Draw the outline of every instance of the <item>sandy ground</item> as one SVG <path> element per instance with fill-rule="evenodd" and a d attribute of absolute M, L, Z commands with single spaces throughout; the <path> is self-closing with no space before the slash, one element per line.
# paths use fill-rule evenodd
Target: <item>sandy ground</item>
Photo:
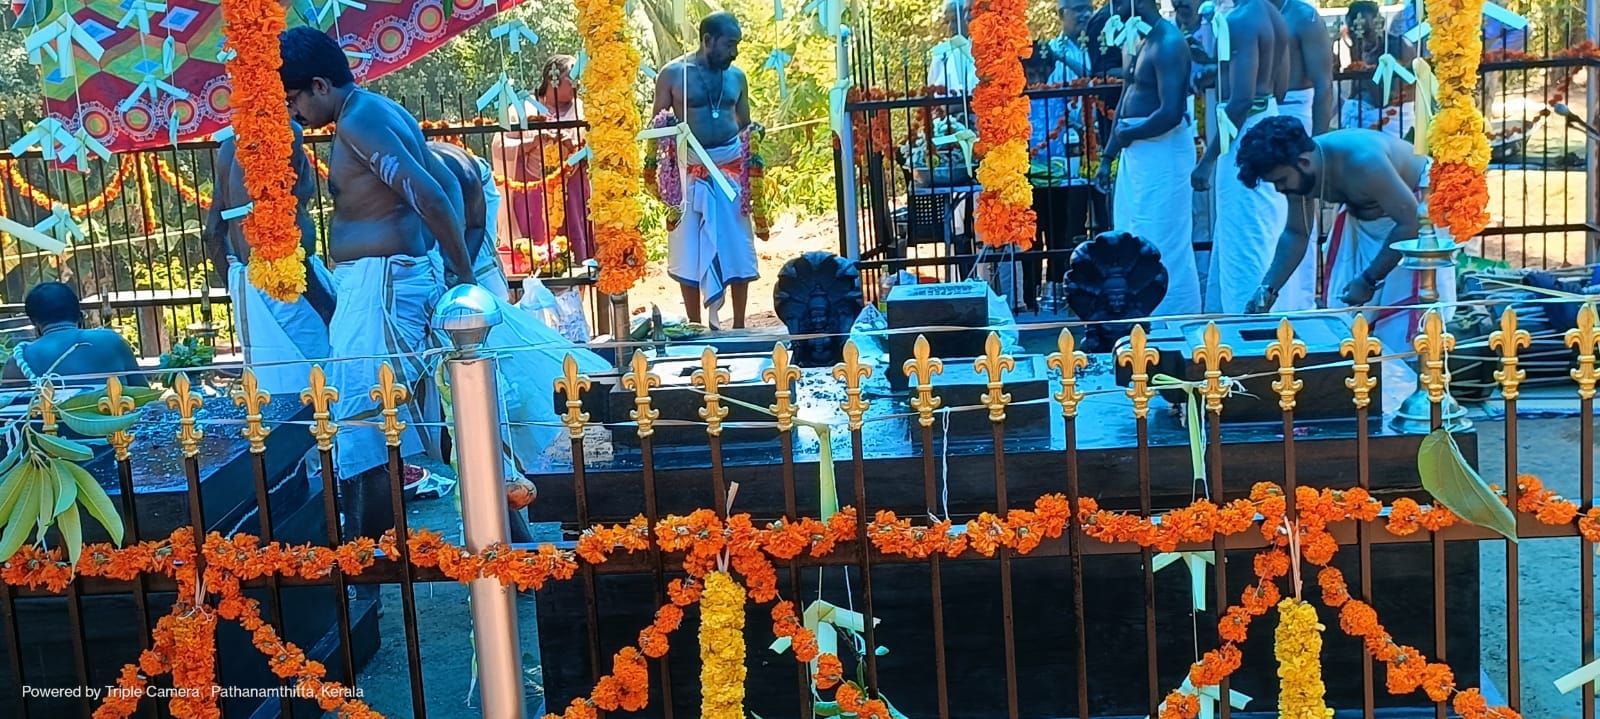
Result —
<path fill-rule="evenodd" d="M 1579 715 L 1579 692 L 1561 696 L 1551 681 L 1579 665 L 1578 542 L 1563 540 L 1525 540 L 1520 547 L 1523 716 L 1556 719 Z M 417 586 L 417 603 L 428 715 L 446 717 L 480 716 L 471 671 L 470 613 L 465 587 L 452 583 Z M 1525 218 L 1545 218 L 1548 223 L 1582 223 L 1586 206 L 1583 174 L 1491 169 L 1489 177 L 1494 225 L 1522 225 Z M 359 681 L 369 702 L 388 717 L 412 716 L 401 597 L 397 587 L 384 588 L 383 647 Z M 1537 474 L 1563 495 L 1576 496 L 1578 424 L 1576 419 L 1523 419 L 1519 425 L 1520 471 Z M 751 286 L 751 326 L 778 326 L 770 309 L 773 283 L 784 262 L 810 250 L 838 251 L 838 234 L 833 221 L 780 222 L 771 241 L 758 246 L 762 277 Z M 1506 688 L 1504 544 L 1486 541 L 1480 547 L 1482 663 L 1491 681 L 1503 696 Z M 1584 233 L 1548 233 L 1488 238 L 1482 255 L 1517 266 L 1552 267 L 1585 263 Z M 524 596 L 519 603 L 528 716 L 543 710 L 538 674 L 540 660 L 532 596 Z M 646 312 L 654 302 L 667 317 L 682 316 L 682 301 L 677 287 L 659 266 L 629 295 L 634 310 Z M 459 541 L 459 514 L 453 497 L 412 503 L 411 526 L 429 527 Z M 1481 474 L 1492 482 L 1504 482 L 1504 424 L 1482 420 L 1478 424 Z M 723 320 L 731 320 L 731 309 L 724 307 Z"/>

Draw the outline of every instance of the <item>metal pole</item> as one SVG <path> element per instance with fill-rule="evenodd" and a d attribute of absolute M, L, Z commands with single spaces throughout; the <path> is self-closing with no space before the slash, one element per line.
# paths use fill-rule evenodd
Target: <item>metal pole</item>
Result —
<path fill-rule="evenodd" d="M 480 356 L 478 350 L 491 328 L 501 322 L 500 305 L 488 291 L 475 285 L 458 285 L 444 295 L 434 315 L 435 326 L 448 334 L 457 351 L 447 361 L 466 548 L 475 553 L 497 544 L 509 544 L 509 535 L 495 356 Z M 524 719 L 523 684 L 515 589 L 494 579 L 477 579 L 468 584 L 483 717 L 490 719 Z"/>
<path fill-rule="evenodd" d="M 1586 174 L 1588 194 L 1586 205 L 1586 222 L 1592 228 L 1600 225 L 1600 166 L 1600 156 L 1595 139 L 1590 137 L 1586 139 Z M 1600 90 L 1594 82 L 1595 67 L 1586 67 L 1586 111 L 1583 118 L 1592 124 L 1600 107 Z M 1585 0 L 1586 38 L 1592 42 L 1600 41 L 1600 19 L 1595 16 L 1600 10 L 1600 0 Z M 1594 264 L 1597 260 L 1597 245 L 1600 241 L 1600 236 L 1592 230 L 1586 234 L 1585 251 L 1585 264 Z"/>
<path fill-rule="evenodd" d="M 842 175 L 843 230 L 846 255 L 851 261 L 860 260 L 858 193 L 854 147 L 853 128 L 848 112 L 844 111 L 841 104 L 838 134 L 839 138 Z M 836 87 L 848 88 L 851 73 L 848 40 L 852 31 L 847 27 L 841 26 L 836 51 Z"/>

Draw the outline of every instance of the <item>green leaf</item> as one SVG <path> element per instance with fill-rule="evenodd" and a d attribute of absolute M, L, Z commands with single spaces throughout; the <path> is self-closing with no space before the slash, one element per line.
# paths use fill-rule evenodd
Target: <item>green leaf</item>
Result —
<path fill-rule="evenodd" d="M 827 701 L 818 701 L 814 703 L 814 714 L 818 716 L 828 717 L 839 716 L 842 712 L 837 702 Z"/>
<path fill-rule="evenodd" d="M 102 415 L 99 409 L 99 401 L 108 396 L 104 389 L 89 392 L 81 392 L 58 404 L 57 409 L 81 415 Z M 162 391 L 140 386 L 125 386 L 122 393 L 123 397 L 133 400 L 136 409 L 162 397 Z"/>
<path fill-rule="evenodd" d="M 0 563 L 8 560 L 13 556 L 26 539 L 36 520 L 38 503 L 35 497 L 40 481 L 26 481 L 13 514 L 5 519 L 6 523 L 4 532 L 0 536 Z"/>
<path fill-rule="evenodd" d="M 66 463 L 64 470 L 70 475 L 76 486 L 79 499 L 90 515 L 106 529 L 114 544 L 118 546 L 122 545 L 124 526 L 119 514 L 106 493 L 92 475 L 77 464 Z"/>
<path fill-rule="evenodd" d="M 57 459 L 51 462 L 51 466 L 48 471 L 54 487 L 55 499 L 52 515 L 58 517 L 69 509 L 76 506 L 78 494 L 77 486 L 71 475 L 62 465 L 72 463 Z"/>
<path fill-rule="evenodd" d="M 57 525 L 61 532 L 64 543 L 67 549 L 70 562 L 75 566 L 79 560 L 83 544 L 81 521 L 77 507 L 75 503 L 57 517 Z"/>
<path fill-rule="evenodd" d="M 28 431 L 35 445 L 51 457 L 76 461 L 86 461 L 92 459 L 93 453 L 91 449 L 76 441 L 29 429 Z"/>
<path fill-rule="evenodd" d="M 107 437 L 116 432 L 127 430 L 136 424 L 142 416 L 136 411 L 117 417 L 92 413 L 81 414 L 63 410 L 58 412 L 61 419 L 70 429 L 79 434 L 91 437 Z"/>
<path fill-rule="evenodd" d="M 1438 502 L 1469 523 L 1495 531 L 1513 542 L 1517 541 L 1515 517 L 1464 458 L 1449 432 L 1443 429 L 1436 429 L 1421 442 L 1418 457 L 1418 470 L 1424 487 Z"/>

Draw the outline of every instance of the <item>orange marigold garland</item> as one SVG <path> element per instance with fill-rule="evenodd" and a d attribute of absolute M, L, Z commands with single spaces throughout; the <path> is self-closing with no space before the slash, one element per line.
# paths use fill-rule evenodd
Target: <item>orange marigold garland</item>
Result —
<path fill-rule="evenodd" d="M 1398 695 L 1422 689 L 1434 701 L 1449 701 L 1464 719 L 1507 719 L 1519 715 L 1503 707 L 1491 707 L 1476 690 L 1457 688 L 1450 668 L 1392 640 L 1370 605 L 1352 597 L 1341 573 L 1328 566 L 1338 548 L 1327 528 L 1337 521 L 1378 521 L 1384 506 L 1364 490 L 1296 488 L 1296 519 L 1288 523 L 1286 495 L 1278 484 L 1260 483 L 1247 498 L 1218 506 L 1204 499 L 1154 518 L 1102 510 L 1090 499 L 1081 499 L 1078 513 L 1088 535 L 1101 541 L 1168 547 L 1209 543 L 1213 537 L 1259 529 L 1270 545 L 1251 562 L 1258 579 L 1219 617 L 1218 632 L 1224 643 L 1190 667 L 1189 680 L 1197 688 L 1218 685 L 1240 666 L 1249 625 L 1283 600 L 1276 581 L 1295 572 L 1285 526 L 1294 526 L 1302 559 L 1323 568 L 1317 578 L 1323 603 L 1338 610 L 1340 628 L 1361 640 L 1369 654 L 1388 665 L 1387 688 Z M 807 518 L 776 520 L 758 528 L 743 513 L 724 520 L 709 510 L 665 518 L 652 527 L 644 519 L 586 530 L 575 551 L 544 545 L 529 551 L 496 546 L 475 554 L 449 544 L 434 532 L 416 531 L 407 539 L 413 562 L 462 582 L 486 577 L 524 589 L 575 576 L 580 560 L 598 564 L 619 550 L 681 552 L 693 577 L 673 580 L 666 589 L 670 600 L 641 633 L 639 644 L 616 653 L 612 674 L 597 685 L 594 697 L 577 700 L 563 712 L 564 719 L 593 719 L 598 711 L 644 706 L 649 688 L 645 659 L 666 654 L 666 636 L 682 625 L 683 608 L 701 600 L 705 587 L 699 578 L 711 572 L 724 551 L 747 579 L 749 596 L 776 596 L 770 580 L 770 561 L 830 554 L 838 543 L 856 541 L 856 509 L 846 506 L 825 522 Z M 373 564 L 380 550 L 390 562 L 399 560 L 393 532 L 379 540 L 361 539 L 336 547 L 265 545 L 246 533 L 225 538 L 213 533 L 205 541 L 205 594 L 214 604 L 181 604 L 157 626 L 154 648 L 123 669 L 115 691 L 94 714 L 99 719 L 130 716 L 148 679 L 172 671 L 176 686 L 208 685 L 215 673 L 204 657 L 213 656 L 217 620 L 238 621 L 252 636 L 276 675 L 293 681 L 299 694 L 344 717 L 377 717 L 339 684 L 322 680 L 326 669 L 261 621 L 259 603 L 243 594 L 242 583 L 270 575 L 316 579 L 334 571 L 356 576 Z M 1045 495 L 1030 508 L 971 520 L 963 533 L 953 533 L 947 522 L 921 527 L 881 511 L 868 526 L 867 537 L 881 552 L 916 557 L 992 552 L 1001 546 L 1025 553 L 1065 530 L 1071 505 L 1061 495 Z M 107 544 L 86 545 L 76 569 L 78 575 L 128 581 L 146 573 L 174 578 L 180 597 L 197 596 L 196 548 L 188 528 L 180 528 L 169 539 L 116 548 Z M 815 635 L 803 627 L 791 602 L 779 602 L 771 611 L 775 636 L 790 638 L 796 660 L 816 663 L 811 675 L 818 689 L 837 687 L 836 700 L 862 717 L 888 716 L 883 701 L 866 699 L 860 686 L 846 680 L 838 656 L 818 653 Z M 1519 477 L 1516 510 L 1551 525 L 1573 525 L 1587 541 L 1600 541 L 1600 507 L 1585 511 L 1526 475 Z M 0 565 L 0 581 L 13 586 L 62 592 L 76 576 L 60 550 L 29 546 Z M 1438 531 L 1460 520 L 1447 510 L 1402 498 L 1391 506 L 1387 520 L 1391 532 Z M 1193 719 L 1200 707 L 1193 695 L 1174 690 L 1160 713 L 1161 719 Z M 205 699 L 173 706 L 182 716 L 215 716 Z"/>
<path fill-rule="evenodd" d="M 639 73 L 640 56 L 629 39 L 623 0 L 573 0 L 578 10 L 578 24 L 589 59 L 579 86 L 590 123 L 588 142 L 592 152 L 589 175 L 592 189 L 589 209 L 595 232 L 596 258 L 600 268 L 597 288 L 605 294 L 623 294 L 644 276 L 646 255 L 639 227 L 643 215 L 640 201 L 644 168 L 641 149 L 636 138 L 643 124 L 634 99 L 633 84 Z"/>
<path fill-rule="evenodd" d="M 984 188 L 977 201 L 975 231 L 984 244 L 995 248 L 1013 246 L 1023 251 L 1031 247 L 1036 233 L 1036 216 L 1032 206 L 1032 188 L 1027 177 L 1030 166 L 1028 141 L 1031 135 L 1029 99 L 1022 94 L 1027 82 L 1020 60 L 1032 56 L 1032 46 L 1026 22 L 1026 0 L 978 0 L 974 3 L 971 30 L 974 59 L 979 82 L 972 92 L 972 110 L 977 119 L 977 152 L 984 156 L 977 170 L 977 180 Z"/>
<path fill-rule="evenodd" d="M 290 163 L 294 141 L 278 72 L 280 67 L 279 38 L 286 28 L 285 7 L 277 0 L 224 0 L 222 7 L 228 46 L 235 54 L 225 63 L 232 80 L 232 120 L 239 145 L 237 159 L 253 209 L 243 218 L 243 235 L 250 243 L 249 282 L 279 301 L 294 302 L 306 288 L 304 254 L 297 218 L 298 204 L 293 192 L 297 177 Z"/>

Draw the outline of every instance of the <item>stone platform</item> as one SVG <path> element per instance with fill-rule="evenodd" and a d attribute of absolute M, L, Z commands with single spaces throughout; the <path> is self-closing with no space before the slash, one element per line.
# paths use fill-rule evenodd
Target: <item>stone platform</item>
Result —
<path fill-rule="evenodd" d="M 1013 562 L 1014 610 L 1022 717 L 1077 716 L 1070 558 L 1022 557 Z M 1083 562 L 1093 716 L 1143 716 L 1146 712 L 1143 575 L 1139 555 L 1091 555 Z M 1006 711 L 997 561 L 944 561 L 942 591 L 951 710 L 954 717 L 990 718 Z M 872 570 L 879 643 L 890 651 L 878 661 L 883 692 L 908 717 L 936 714 L 928 564 L 879 564 Z M 1076 422 L 1081 490 L 1108 509 L 1138 508 L 1136 428 L 1129 401 L 1115 382 L 1111 355 L 1094 355 L 1078 386 L 1088 393 Z M 921 433 L 904 402 L 875 381 L 869 387 L 871 406 L 863 432 L 867 505 L 912 517 L 926 516 Z M 1375 606 L 1398 641 L 1432 652 L 1431 555 L 1426 543 L 1374 547 Z M 561 706 L 592 688 L 583 584 L 575 581 L 549 584 L 539 594 L 539 633 L 543 656 L 569 658 L 544 667 L 548 706 Z M 1178 685 L 1197 652 L 1215 646 L 1216 606 L 1208 595 L 1206 612 L 1192 613 L 1187 571 L 1179 565 L 1156 574 L 1161 693 Z M 995 509 L 993 443 L 989 434 L 962 437 L 934 426 L 935 477 L 948 495 L 946 513 L 958 522 Z M 1065 434 L 1059 406 L 1049 400 L 1049 435 L 1013 438 L 1008 431 L 1004 454 L 1010 507 L 1027 507 L 1041 495 L 1066 491 Z M 793 716 L 801 702 L 792 658 L 772 653 L 768 607 L 751 606 L 747 620 L 748 708 L 760 716 Z M 1152 403 L 1148 448 L 1152 501 L 1157 511 L 1187 505 L 1194 491 L 1186 430 L 1163 400 Z M 1296 436 L 1297 480 L 1306 486 L 1355 487 L 1356 425 L 1352 419 L 1307 422 Z M 734 511 L 752 513 L 758 521 L 782 515 L 784 493 L 776 433 L 766 441 L 725 446 L 724 478 L 740 484 Z M 1223 427 L 1225 498 L 1242 497 L 1256 481 L 1282 481 L 1283 455 L 1280 427 L 1250 423 Z M 600 574 L 598 578 L 600 648 L 603 657 L 632 642 L 652 618 L 654 591 L 650 575 Z M 645 509 L 639 451 L 618 449 L 609 461 L 585 464 L 591 522 L 624 523 Z M 654 452 L 658 512 L 684 514 L 713 502 L 704 448 Z M 1423 496 L 1414 460 L 1421 436 L 1395 434 L 1374 425 L 1368 447 L 1373 487 L 1382 497 Z M 801 416 L 832 424 L 840 504 L 854 504 L 848 435 L 834 406 L 844 395 L 828 378 L 807 373 L 799 384 Z M 1272 710 L 1277 690 L 1270 619 L 1254 626 L 1234 688 L 1256 697 L 1251 710 Z M 1360 647 L 1334 628 L 1325 634 L 1324 663 L 1332 706 L 1360 707 Z M 1453 543 L 1446 548 L 1447 612 L 1456 618 L 1478 616 L 1478 547 Z M 570 468 L 553 466 L 542 479 L 532 518 L 576 526 Z M 692 632 L 673 636 L 674 714 L 691 716 L 698 704 L 696 648 Z M 819 571 L 826 582 L 822 597 L 843 607 L 846 570 L 859 609 L 862 583 L 854 569 L 801 570 L 802 597 L 790 597 L 787 572 L 780 564 L 779 591 L 803 605 L 814 600 Z M 807 429 L 795 434 L 795 486 L 802 515 L 818 515 L 817 439 Z M 1478 677 L 1478 626 L 1465 620 L 1451 625 L 1448 651 L 1456 677 Z M 1379 704 L 1387 718 L 1432 711 L 1423 697 L 1390 698 L 1379 687 Z M 1229 594 L 1235 597 L 1251 578 L 1251 550 L 1229 553 Z M 1465 432 L 1455 437 L 1466 457 L 1476 461 L 1477 435 Z M 1357 576 L 1351 549 L 1334 562 L 1349 576 Z M 641 716 L 662 716 L 659 699 Z M 1332 627 L 1337 617 L 1323 610 L 1322 619 Z"/>
<path fill-rule="evenodd" d="M 311 408 L 280 399 L 263 407 L 264 420 L 272 429 L 265 456 L 275 540 L 287 543 L 328 543 L 320 477 L 308 477 L 299 462 L 314 443 L 304 424 L 273 426 L 275 422 L 311 420 Z M 259 535 L 253 461 L 237 424 L 204 424 L 209 420 L 242 420 L 244 412 L 227 397 L 208 397 L 196 416 L 205 432 L 200 444 L 201 494 L 207 529 L 227 535 L 238 532 Z M 190 525 L 187 485 L 181 448 L 175 440 L 177 413 L 153 402 L 134 431 L 135 441 L 130 459 L 135 488 L 140 537 L 125 536 L 125 543 L 165 538 L 176 528 Z M 16 601 L 24 654 L 23 681 L 34 687 L 78 687 L 65 598 L 24 598 Z M 138 660 L 141 636 L 150 630 L 138 627 L 132 594 L 87 596 L 81 599 L 91 686 L 113 685 L 122 664 Z M 330 586 L 283 588 L 285 634 L 313 659 L 328 665 L 331 679 L 342 673 L 334 589 Z M 278 687 L 264 656 L 253 647 L 249 633 L 225 621 L 218 630 L 218 683 L 227 687 Z M 378 644 L 376 607 L 364 601 L 351 603 L 352 640 L 358 670 L 375 654 Z M 221 701 L 223 716 L 267 719 L 281 715 L 278 699 L 230 698 Z M 121 511 L 122 501 L 117 464 L 107 449 L 85 464 Z M 20 716 L 21 690 L 13 685 L 8 658 L 0 652 L 0 716 Z M 31 716 L 76 716 L 75 700 L 28 700 Z M 147 602 L 152 621 L 169 612 L 175 597 L 172 593 L 150 593 Z M 85 517 L 84 542 L 110 541 L 98 523 Z M 321 713 L 312 702 L 296 701 L 296 716 L 317 716 Z M 270 593 L 264 590 L 250 592 L 262 605 L 266 617 Z M 0 647 L 9 641 L 0 622 Z"/>

